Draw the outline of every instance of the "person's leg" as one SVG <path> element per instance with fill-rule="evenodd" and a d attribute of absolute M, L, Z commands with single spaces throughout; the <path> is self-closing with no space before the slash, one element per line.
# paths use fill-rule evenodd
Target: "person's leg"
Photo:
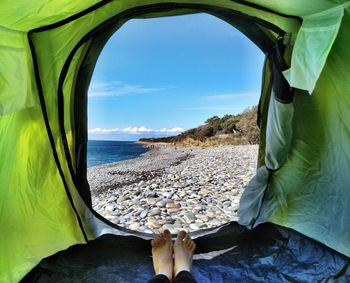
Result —
<path fill-rule="evenodd" d="M 151 242 L 152 248 L 152 252 L 153 264 L 156 276 L 147 283 L 168 283 L 171 281 L 173 274 L 173 245 L 171 237 L 171 234 L 169 230 L 165 230 L 164 232 L 159 235 Z"/>
<path fill-rule="evenodd" d="M 190 238 L 189 234 L 182 230 L 178 235 L 176 240 L 174 244 L 174 277 L 175 275 L 174 283 L 196 283 L 196 281 L 193 277 L 191 273 L 193 254 L 196 247 L 194 241 Z"/>

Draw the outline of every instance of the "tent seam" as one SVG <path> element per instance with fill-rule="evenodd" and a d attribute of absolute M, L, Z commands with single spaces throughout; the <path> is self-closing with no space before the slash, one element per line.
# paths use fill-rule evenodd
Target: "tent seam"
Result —
<path fill-rule="evenodd" d="M 83 227 L 81 219 L 74 204 L 74 202 L 66 181 L 64 175 L 58 156 L 55 146 L 55 141 L 54 143 L 52 132 L 49 124 L 44 97 L 43 96 L 43 92 L 40 77 L 37 59 L 33 42 L 31 38 L 31 34 L 29 31 L 28 36 L 28 40 L 30 48 L 32 55 L 33 64 L 38 93 L 41 107 L 46 129 L 51 146 L 52 151 L 54 159 L 62 181 L 66 192 L 67 196 L 76 216 L 78 223 L 84 238 L 87 243 L 88 241 L 87 236 Z"/>

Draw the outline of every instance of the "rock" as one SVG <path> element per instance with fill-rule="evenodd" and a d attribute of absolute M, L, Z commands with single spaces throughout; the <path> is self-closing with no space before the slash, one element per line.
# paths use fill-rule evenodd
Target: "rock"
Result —
<path fill-rule="evenodd" d="M 139 187 L 143 187 L 142 186 L 146 185 L 146 182 L 142 180 L 141 180 L 138 184 Z"/>
<path fill-rule="evenodd" d="M 138 230 L 140 228 L 140 224 L 136 222 L 133 222 L 135 223 L 131 223 L 129 226 L 129 229 L 134 230 Z"/>
<path fill-rule="evenodd" d="M 111 212 L 115 210 L 116 209 L 116 205 L 114 204 L 108 204 L 105 206 L 105 210 Z"/>
<path fill-rule="evenodd" d="M 122 203 L 126 200 L 130 198 L 126 196 L 120 196 L 117 200 L 117 204 L 121 204 Z"/>
<path fill-rule="evenodd" d="M 151 184 L 150 188 L 151 186 L 151 189 L 155 189 L 159 187 L 159 185 L 157 184 Z"/>
<path fill-rule="evenodd" d="M 195 221 L 196 219 L 196 218 L 195 214 L 190 212 L 186 212 L 184 215 L 184 218 L 187 223 L 190 223 Z"/>
<path fill-rule="evenodd" d="M 118 224 L 119 222 L 119 218 L 117 217 L 111 217 L 109 220 L 113 223 Z"/>
<path fill-rule="evenodd" d="M 207 216 L 211 218 L 215 217 L 215 212 L 211 211 L 208 211 L 206 214 Z"/>
<path fill-rule="evenodd" d="M 159 197 L 157 193 L 156 192 L 152 192 L 148 194 L 147 193 L 147 198 L 158 198 Z"/>
<path fill-rule="evenodd" d="M 160 214 L 161 212 L 160 208 L 155 208 L 151 210 L 148 214 L 150 216 L 155 216 Z"/>
<path fill-rule="evenodd" d="M 199 218 L 203 220 L 205 222 L 209 221 L 210 218 L 206 215 L 197 215 L 197 218 Z"/>
<path fill-rule="evenodd" d="M 183 224 L 181 222 L 177 221 L 176 220 L 173 224 L 174 227 L 178 228 L 182 228 L 183 226 Z"/>
<path fill-rule="evenodd" d="M 140 215 L 142 211 L 142 209 L 138 209 L 133 212 L 133 216 L 136 217 Z"/>
<path fill-rule="evenodd" d="M 152 197 L 148 197 L 146 200 L 149 205 L 153 205 L 160 199 Z"/>
<path fill-rule="evenodd" d="M 148 217 L 147 222 L 147 223 L 150 228 L 154 228 L 157 229 L 161 227 L 161 225 L 157 223 L 156 219 L 152 218 L 153 217 Z"/>
<path fill-rule="evenodd" d="M 209 221 L 208 222 L 207 224 L 214 226 L 218 226 L 222 224 L 221 222 L 216 219 L 213 219 Z"/>
<path fill-rule="evenodd" d="M 113 202 L 118 198 L 114 196 L 111 196 L 108 200 L 107 202 L 111 203 L 112 202 Z"/>
<path fill-rule="evenodd" d="M 171 199 L 171 198 L 173 194 L 172 192 L 164 192 L 163 195 L 166 199 Z"/>
<path fill-rule="evenodd" d="M 167 203 L 169 203 L 173 201 L 169 199 L 164 199 L 159 201 L 156 203 L 156 206 L 161 207 L 165 207 Z"/>
<path fill-rule="evenodd" d="M 167 203 L 166 206 L 167 212 L 172 213 L 179 211 L 181 206 L 179 205 L 181 204 L 173 203 Z"/>
<path fill-rule="evenodd" d="M 148 211 L 149 210 L 145 209 L 140 213 L 139 217 L 140 215 L 140 218 L 145 218 L 147 216 L 148 212 Z"/>
<path fill-rule="evenodd" d="M 180 204 L 171 202 L 170 202 L 166 204 L 166 208 L 180 208 L 181 207 Z"/>
<path fill-rule="evenodd" d="M 233 205 L 232 207 L 232 211 L 237 212 L 239 208 L 239 205 Z"/>
<path fill-rule="evenodd" d="M 199 230 L 200 227 L 196 224 L 193 223 L 189 225 L 190 229 L 195 230 Z"/>

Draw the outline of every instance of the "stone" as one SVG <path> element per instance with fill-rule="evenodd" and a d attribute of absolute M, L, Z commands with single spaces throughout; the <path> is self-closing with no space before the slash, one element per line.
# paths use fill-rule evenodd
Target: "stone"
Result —
<path fill-rule="evenodd" d="M 173 201 L 169 199 L 164 199 L 159 201 L 156 203 L 156 206 L 161 207 L 165 207 L 167 203 L 169 203 Z"/>
<path fill-rule="evenodd" d="M 112 196 L 106 201 L 110 203 L 115 201 L 117 198 L 118 197 Z"/>
<path fill-rule="evenodd" d="M 170 202 L 166 204 L 166 208 L 180 208 L 181 207 L 180 204 L 171 202 Z"/>
<path fill-rule="evenodd" d="M 121 204 L 122 203 L 128 199 L 130 198 L 127 196 L 120 196 L 117 200 L 117 204 Z"/>
<path fill-rule="evenodd" d="M 119 222 L 119 218 L 117 217 L 111 217 L 109 220 L 113 223 L 118 224 Z"/>
<path fill-rule="evenodd" d="M 158 202 L 159 199 L 157 198 L 152 197 L 148 197 L 146 200 L 149 205 L 153 205 Z"/>
<path fill-rule="evenodd" d="M 193 223 L 189 225 L 189 228 L 193 230 L 199 230 L 199 226 L 196 224 Z"/>
<path fill-rule="evenodd" d="M 155 216 L 160 214 L 161 212 L 160 208 L 155 208 L 151 210 L 148 214 L 150 216 Z"/>
<path fill-rule="evenodd" d="M 211 211 L 208 211 L 206 214 L 207 216 L 211 218 L 215 217 L 215 212 Z"/>
<path fill-rule="evenodd" d="M 167 203 L 166 206 L 167 212 L 172 213 L 177 212 L 179 211 L 181 207 L 180 204 L 174 203 Z"/>
<path fill-rule="evenodd" d="M 216 219 L 213 219 L 207 222 L 209 223 L 206 223 L 213 226 L 217 226 L 221 225 L 221 222 Z"/>
<path fill-rule="evenodd" d="M 149 210 L 145 209 L 140 213 L 139 217 L 140 215 L 140 218 L 145 218 L 147 216 L 148 212 L 148 211 Z"/>
<path fill-rule="evenodd" d="M 184 215 L 184 218 L 187 223 L 190 223 L 196 220 L 196 218 L 195 214 L 190 212 L 186 212 Z"/>
<path fill-rule="evenodd" d="M 171 199 L 171 198 L 173 194 L 172 192 L 164 192 L 163 195 L 166 199 Z"/>
<path fill-rule="evenodd" d="M 153 217 L 148 217 L 147 221 L 147 225 L 151 228 L 153 228 L 157 229 L 161 227 L 161 225 L 157 223 L 156 219 L 152 218 Z"/>
<path fill-rule="evenodd" d="M 105 210 L 108 211 L 112 212 L 113 211 L 116 209 L 116 205 L 114 204 L 108 204 L 105 206 Z"/>
<path fill-rule="evenodd" d="M 136 222 L 133 222 L 135 223 L 131 223 L 129 226 L 129 229 L 134 230 L 138 230 L 140 228 L 140 224 Z"/>
<path fill-rule="evenodd" d="M 152 184 L 150 185 L 151 189 L 155 189 L 159 187 L 159 185 L 157 184 Z"/>
<path fill-rule="evenodd" d="M 238 211 L 239 207 L 239 205 L 233 205 L 232 208 L 233 211 L 236 212 Z"/>

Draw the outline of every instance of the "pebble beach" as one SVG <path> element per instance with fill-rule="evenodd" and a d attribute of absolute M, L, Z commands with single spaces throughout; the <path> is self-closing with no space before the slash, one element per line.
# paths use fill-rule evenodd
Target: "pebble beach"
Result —
<path fill-rule="evenodd" d="M 216 227 L 231 221 L 236 221 L 240 197 L 250 179 L 254 176 L 256 170 L 258 146 L 254 145 L 226 146 L 202 148 L 198 147 L 177 147 L 168 145 L 156 144 L 151 150 L 134 159 L 92 167 L 88 168 L 88 179 L 91 189 L 93 206 L 96 211 L 107 219 L 116 224 L 132 230 L 148 233 L 155 233 L 168 229 L 175 234 L 184 229 L 190 232 L 196 230 Z"/>

